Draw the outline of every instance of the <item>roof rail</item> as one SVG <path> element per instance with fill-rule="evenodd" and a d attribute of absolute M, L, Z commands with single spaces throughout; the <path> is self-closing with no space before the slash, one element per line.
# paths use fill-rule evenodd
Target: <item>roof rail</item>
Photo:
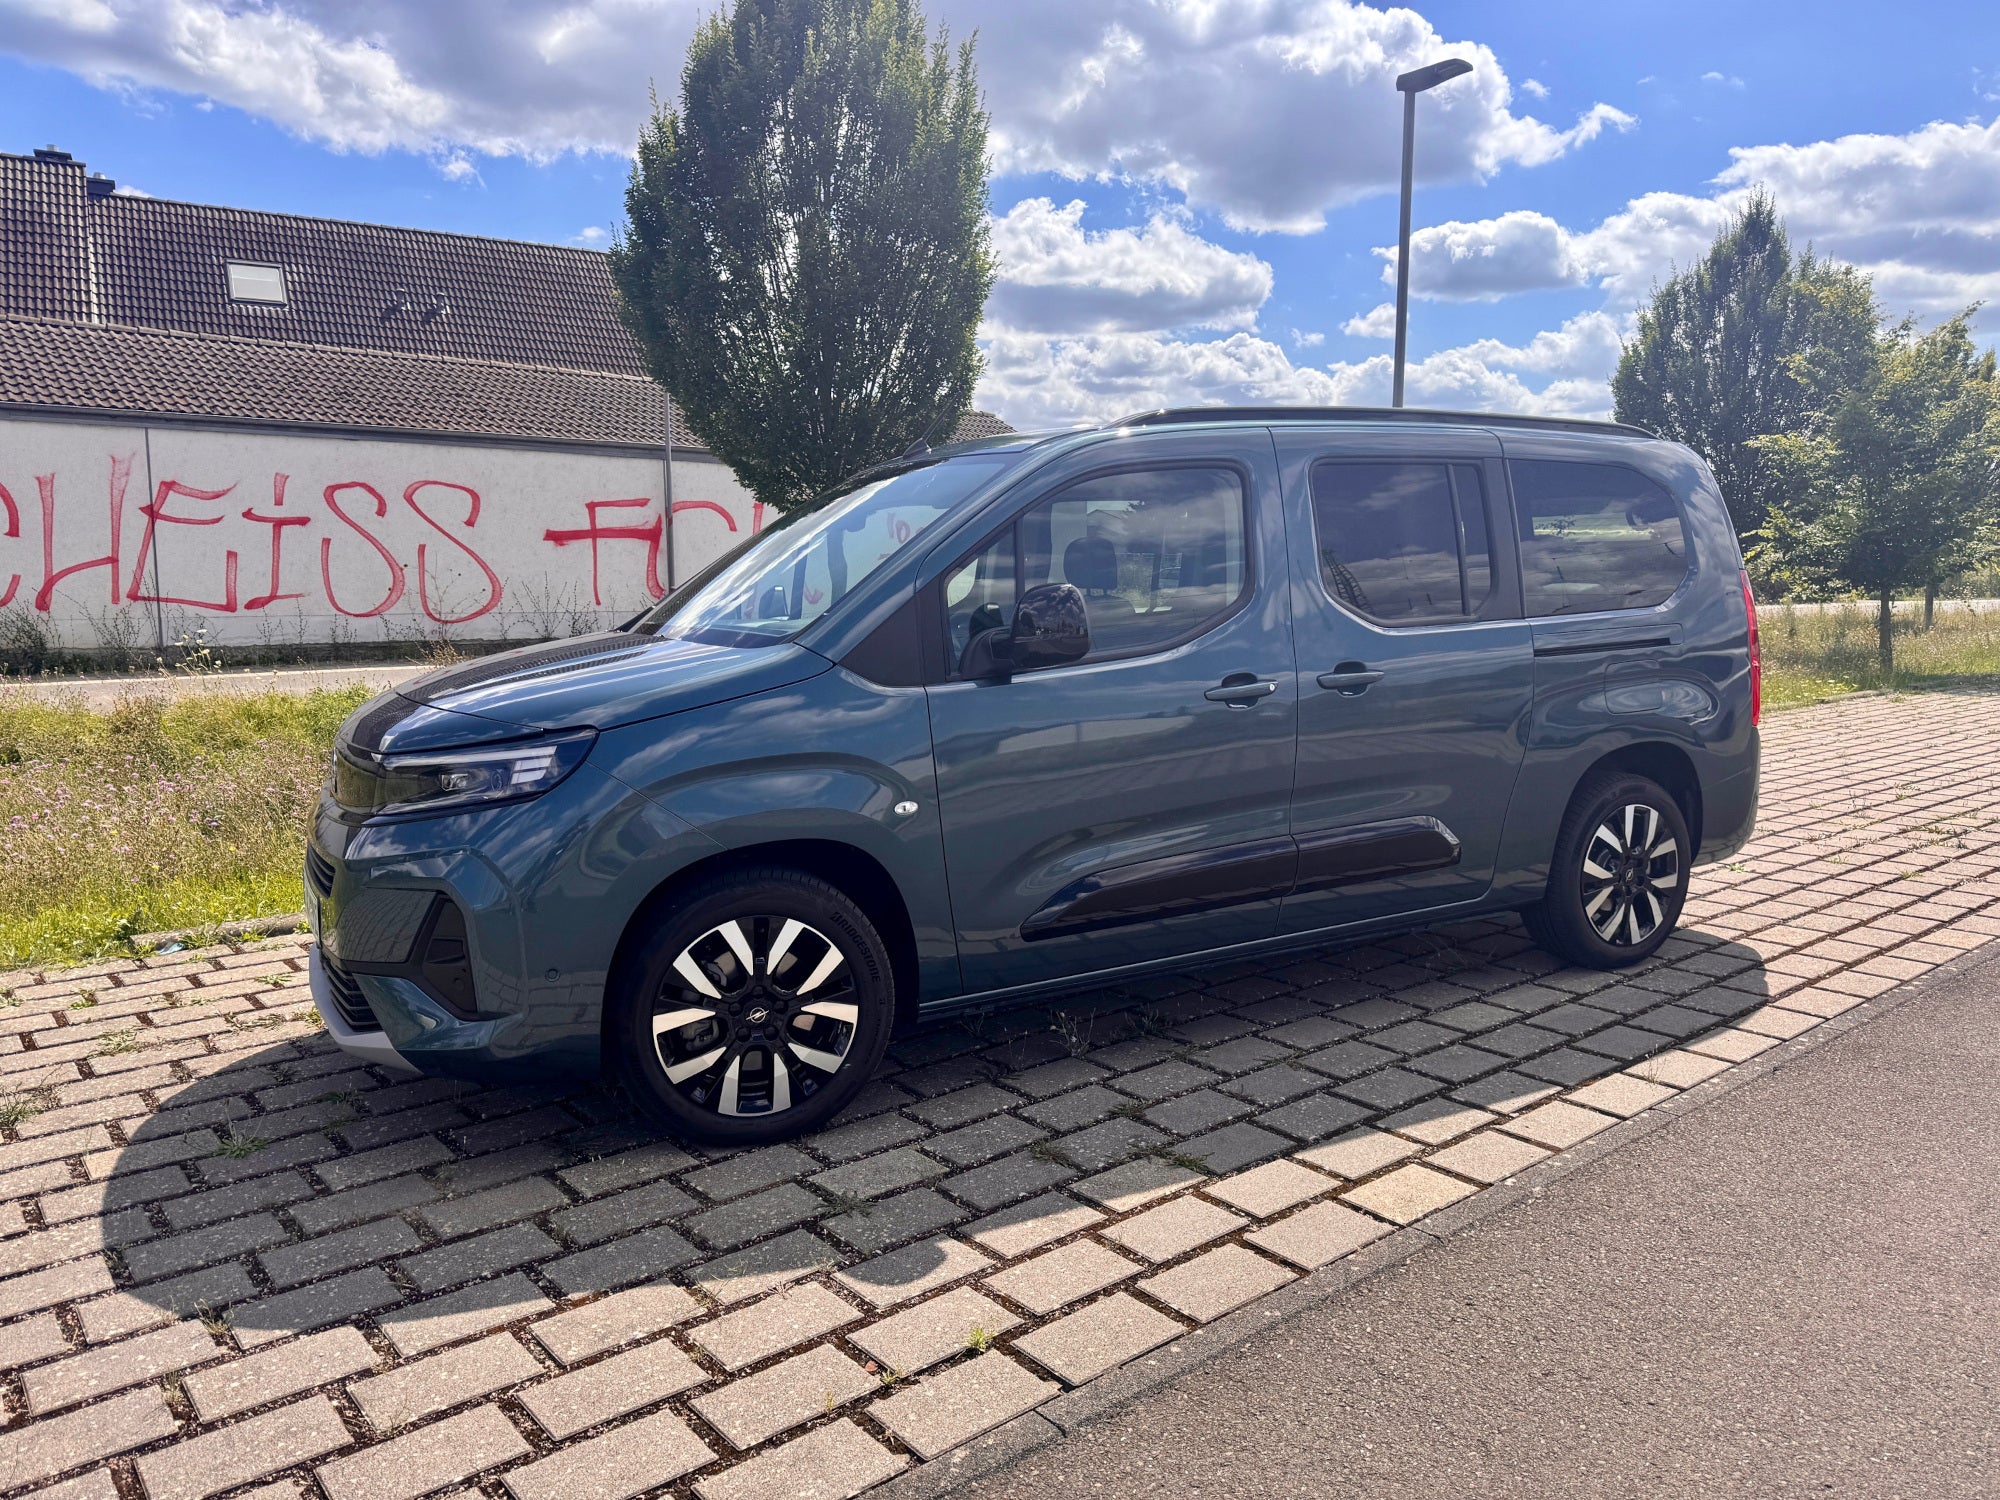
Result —
<path fill-rule="evenodd" d="M 1224 421 L 1297 422 L 1372 422 L 1517 428 L 1532 430 L 1613 433 L 1652 438 L 1657 434 L 1633 424 L 1588 419 L 1405 408 L 1244 406 L 1210 406 L 1154 409 L 1133 414 L 1105 425 L 1109 427 L 1162 426 Z"/>

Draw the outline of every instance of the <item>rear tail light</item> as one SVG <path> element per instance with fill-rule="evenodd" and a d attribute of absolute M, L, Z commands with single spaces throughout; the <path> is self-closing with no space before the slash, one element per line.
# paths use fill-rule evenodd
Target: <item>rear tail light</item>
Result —
<path fill-rule="evenodd" d="M 1747 571 L 1740 571 L 1740 577 L 1748 622 L 1752 725 L 1757 727 L 1761 717 L 1761 655 L 1756 603 Z"/>

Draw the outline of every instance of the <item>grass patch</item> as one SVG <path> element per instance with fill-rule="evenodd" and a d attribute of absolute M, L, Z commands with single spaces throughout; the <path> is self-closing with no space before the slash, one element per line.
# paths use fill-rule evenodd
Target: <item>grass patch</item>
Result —
<path fill-rule="evenodd" d="M 140 931 L 201 927 L 299 909 L 303 843 L 336 728 L 370 694 L 357 689 L 299 694 L 173 696 L 139 690 L 107 711 L 0 690 L 0 969 L 83 959 L 127 946 Z"/>
<path fill-rule="evenodd" d="M 1985 679 L 2000 685 L 2000 611 L 1975 612 L 1962 604 L 1941 602 L 1931 629 L 1923 629 L 1920 612 L 1899 612 L 1894 618 L 1895 673 L 1885 676 L 1878 668 L 1875 607 L 1872 603 L 1821 609 L 1775 605 L 1760 606 L 1759 619 L 1764 668 L 1764 702 L 1773 710 L 1807 706 L 1861 690 L 1916 690 Z"/>

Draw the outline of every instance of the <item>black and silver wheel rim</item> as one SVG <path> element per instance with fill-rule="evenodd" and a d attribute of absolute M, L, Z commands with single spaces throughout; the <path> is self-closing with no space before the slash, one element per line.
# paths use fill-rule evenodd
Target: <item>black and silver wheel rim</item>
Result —
<path fill-rule="evenodd" d="M 678 955 L 655 1003 L 651 1030 L 667 1083 L 698 1108 L 729 1117 L 769 1117 L 801 1105 L 829 1083 L 845 1062 L 857 1032 L 860 1003 L 848 957 L 829 936 L 794 918 L 748 915 L 722 922 L 689 943 Z"/>
<path fill-rule="evenodd" d="M 1660 929 L 1681 879 L 1681 853 L 1659 810 L 1647 804 L 1628 804 L 1600 822 L 1586 843 L 1582 856 L 1580 892 L 1584 914 L 1600 939 L 1614 946 L 1633 947 L 1645 943 Z"/>

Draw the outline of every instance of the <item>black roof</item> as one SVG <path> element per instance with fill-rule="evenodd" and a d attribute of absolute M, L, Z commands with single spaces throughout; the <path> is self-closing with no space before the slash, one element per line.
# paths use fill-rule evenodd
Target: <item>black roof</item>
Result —
<path fill-rule="evenodd" d="M 1254 407 L 1209 406 L 1157 409 L 1136 413 L 1105 425 L 1109 428 L 1176 425 L 1230 421 L 1273 422 L 1340 422 L 1499 427 L 1621 435 L 1654 438 L 1657 434 L 1633 424 L 1578 418 L 1537 416 L 1522 414 L 1480 413 L 1418 408 L 1317 407 Z"/>

